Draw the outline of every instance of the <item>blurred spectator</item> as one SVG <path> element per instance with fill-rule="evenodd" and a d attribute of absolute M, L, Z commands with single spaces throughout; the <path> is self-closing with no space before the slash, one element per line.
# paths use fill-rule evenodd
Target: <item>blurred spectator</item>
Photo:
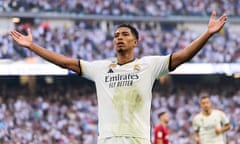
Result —
<path fill-rule="evenodd" d="M 43 0 L 39 1 L 23 0 L 5 0 L 0 3 L 1 5 L 1 11 L 8 12 L 49 12 L 66 13 L 87 14 L 96 15 L 100 15 L 137 16 L 162 16 L 181 15 L 200 16 L 209 15 L 214 9 L 218 13 L 226 12 L 230 16 L 239 16 L 240 14 L 239 8 L 240 2 L 237 0 L 221 0 L 217 1 L 207 0 L 170 0 L 172 1 L 164 0 L 147 0 L 111 0 L 113 1 L 105 0 L 69 0 Z"/>
<path fill-rule="evenodd" d="M 36 24 L 31 26 L 34 40 L 38 44 L 48 49 L 65 55 L 74 58 L 81 58 L 87 60 L 92 60 L 113 57 L 115 56 L 114 48 L 111 42 L 112 40 L 111 28 L 106 30 L 99 26 L 99 22 L 91 21 L 93 22 L 78 22 L 72 27 L 64 27 L 51 28 L 51 26 L 45 23 Z M 138 46 L 138 49 L 135 49 L 136 57 L 140 57 L 144 55 L 166 55 L 184 48 L 193 40 L 200 35 L 199 33 L 185 29 L 178 29 L 174 27 L 158 29 L 156 26 L 149 23 L 144 24 L 144 26 L 137 22 L 136 25 L 140 31 L 141 37 L 141 42 Z M 240 33 L 234 31 L 229 28 L 225 28 L 224 32 L 218 34 L 211 38 L 198 55 L 193 58 L 190 62 L 201 63 L 240 63 Z M 0 36 L 0 58 L 3 59 L 22 60 L 26 58 L 33 57 L 40 59 L 38 56 L 26 49 L 14 44 L 12 40 L 6 35 Z M 28 24 L 22 24 L 17 26 L 17 30 L 24 33 L 25 29 L 31 25 Z M 92 37 L 92 35 L 97 35 L 97 37 Z"/>
<path fill-rule="evenodd" d="M 11 86 L 5 83 L 0 83 L 0 138 L 2 142 L 9 143 L 45 143 L 62 144 L 66 143 L 79 144 L 96 144 L 97 135 L 97 101 L 94 86 L 89 82 L 78 81 L 75 83 L 67 77 L 61 80 L 59 79 L 53 84 L 45 84 L 40 81 L 37 83 L 36 92 L 34 95 L 29 94 L 28 88 L 20 85 Z M 231 81 L 220 80 L 217 85 L 209 83 L 199 82 L 195 83 L 191 82 L 185 77 L 185 82 L 178 80 L 174 80 L 170 86 L 162 88 L 162 85 L 156 84 L 153 90 L 152 115 L 151 116 L 153 128 L 159 121 L 157 116 L 160 111 L 165 110 L 169 111 L 170 120 L 169 122 L 170 134 L 169 141 L 173 144 L 190 144 L 194 143 L 193 138 L 192 119 L 194 115 L 200 111 L 198 104 L 199 100 L 198 96 L 202 93 L 208 93 L 211 97 L 214 108 L 224 109 L 231 121 L 232 129 L 226 134 L 230 144 L 239 144 L 240 140 L 239 136 L 240 132 L 240 97 L 239 80 Z"/>

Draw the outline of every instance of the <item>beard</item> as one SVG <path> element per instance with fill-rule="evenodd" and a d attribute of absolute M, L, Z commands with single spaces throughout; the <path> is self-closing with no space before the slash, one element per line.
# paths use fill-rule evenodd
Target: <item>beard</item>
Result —
<path fill-rule="evenodd" d="M 122 54 L 123 54 L 127 51 L 123 49 L 125 48 L 121 48 L 121 47 L 117 49 L 117 53 Z"/>
<path fill-rule="evenodd" d="M 204 112 L 208 114 L 210 114 L 211 110 L 210 108 L 206 108 L 205 110 L 204 108 Z"/>
<path fill-rule="evenodd" d="M 125 51 L 121 48 L 116 51 L 119 53 L 123 53 Z"/>

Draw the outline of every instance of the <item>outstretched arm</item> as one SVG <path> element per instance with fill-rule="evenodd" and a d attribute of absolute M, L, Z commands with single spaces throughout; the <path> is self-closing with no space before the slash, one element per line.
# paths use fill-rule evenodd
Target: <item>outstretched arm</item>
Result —
<path fill-rule="evenodd" d="M 10 36 L 16 41 L 16 43 L 22 46 L 27 48 L 35 53 L 48 61 L 57 65 L 63 68 L 69 69 L 74 71 L 78 73 L 80 73 L 80 67 L 77 59 L 72 59 L 64 56 L 60 54 L 56 53 L 52 51 L 50 51 L 37 45 L 33 43 L 32 34 L 30 30 L 31 29 L 27 29 L 27 34 L 26 36 L 16 31 L 15 30 L 10 32 Z"/>
<path fill-rule="evenodd" d="M 177 52 L 172 54 L 171 61 L 171 65 L 170 70 L 174 70 L 176 67 L 185 62 L 189 61 L 192 57 L 196 55 L 198 51 L 202 50 L 201 49 L 212 35 L 220 31 L 226 22 L 227 20 L 227 15 L 224 13 L 220 18 L 216 19 L 216 12 L 212 12 L 212 14 L 209 21 L 208 26 L 208 28 L 206 32 L 205 32 L 199 37 L 191 43 L 191 44 L 181 51 Z"/>
<path fill-rule="evenodd" d="M 194 139 L 196 144 L 200 144 L 200 140 L 199 135 L 197 131 L 195 131 L 194 134 Z"/>

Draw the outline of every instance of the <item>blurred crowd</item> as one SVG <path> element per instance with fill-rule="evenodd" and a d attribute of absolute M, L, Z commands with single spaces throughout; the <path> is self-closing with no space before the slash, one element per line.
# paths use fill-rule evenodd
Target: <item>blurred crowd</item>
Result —
<path fill-rule="evenodd" d="M 70 81 L 62 81 L 51 84 L 46 84 L 40 83 L 36 84 L 34 91 L 30 91 L 26 85 L 18 86 L 12 86 L 2 83 L 0 86 L 0 139 L 3 144 L 34 144 L 38 143 L 51 144 L 96 144 L 97 138 L 97 124 L 98 120 L 97 113 L 97 100 L 94 85 L 89 82 L 82 82 L 74 83 Z M 169 124 L 170 130 L 170 138 L 171 144 L 193 144 L 193 138 L 192 119 L 195 114 L 200 111 L 198 97 L 203 93 L 210 95 L 214 107 L 224 111 L 230 120 L 232 126 L 231 130 L 226 134 L 230 144 L 240 144 L 240 94 L 239 83 L 223 81 L 216 85 L 208 81 L 207 83 L 188 83 L 186 78 L 184 82 L 172 82 L 171 85 L 165 85 L 155 84 L 153 91 L 152 112 L 151 119 L 153 128 L 158 123 L 157 114 L 163 110 L 167 110 L 170 115 L 170 120 Z"/>
<path fill-rule="evenodd" d="M 107 58 L 116 56 L 113 44 L 113 33 L 115 29 L 114 26 L 106 28 L 101 26 L 101 22 L 97 21 L 78 21 L 72 26 L 61 26 L 53 28 L 48 23 L 39 23 L 31 25 L 27 23 L 17 25 L 16 29 L 26 35 L 26 28 L 31 27 L 34 40 L 35 43 L 43 47 L 72 58 L 79 58 L 87 60 L 94 60 Z M 135 51 L 135 56 L 139 57 L 147 55 L 166 55 L 181 50 L 187 46 L 202 33 L 184 28 L 180 29 L 170 25 L 156 26 L 158 24 L 150 23 L 133 23 L 138 29 L 140 33 L 140 41 Z M 240 63 L 240 33 L 227 27 L 225 29 L 211 38 L 201 51 L 190 61 L 197 63 Z M 29 50 L 16 45 L 9 36 L 6 34 L 0 36 L 0 58 L 4 59 L 21 60 L 30 57 L 38 57 Z"/>
<path fill-rule="evenodd" d="M 97 138 L 97 124 L 98 120 L 97 113 L 97 101 L 94 86 L 87 82 L 81 85 L 68 83 L 41 84 L 31 89 L 27 86 L 11 86 L 1 83 L 0 86 L 0 142 L 4 144 L 34 144 L 38 143 L 55 144 L 96 144 Z M 111 0 L 43 0 L 39 1 L 27 0 L 4 0 L 0 2 L 0 12 L 51 12 L 83 14 L 123 16 L 174 16 L 178 15 L 185 16 L 209 16 L 212 11 L 216 10 L 218 14 L 225 12 L 230 16 L 240 16 L 240 0 L 220 0 L 216 1 L 208 0 Z M 231 122 L 232 128 L 227 134 L 229 144 L 240 144 L 240 93 L 239 84 L 220 82 L 215 86 L 211 84 L 183 83 L 174 83 L 166 87 L 158 86 L 153 89 L 152 113 L 151 118 L 153 127 L 158 123 L 157 114 L 163 110 L 167 110 L 170 115 L 170 138 L 171 144 L 192 144 L 193 140 L 192 136 L 193 132 L 191 125 L 193 115 L 200 111 L 198 103 L 198 98 L 201 93 L 206 93 L 210 95 L 215 107 L 225 111 Z M 72 26 L 61 26 L 53 28 L 49 25 L 45 23 L 37 23 L 33 24 L 25 23 L 15 26 L 19 32 L 26 34 L 26 28 L 31 27 L 34 41 L 37 44 L 49 50 L 74 58 L 81 58 L 87 60 L 93 60 L 102 59 L 115 56 L 115 52 L 112 41 L 113 37 L 114 27 L 103 28 L 100 21 L 78 21 Z M 166 55 L 175 52 L 184 48 L 201 34 L 196 31 L 193 31 L 186 28 L 180 29 L 173 25 L 157 26 L 151 22 L 142 24 L 143 23 L 133 23 L 138 29 L 140 33 L 140 42 L 135 51 L 136 58 L 147 55 Z M 240 34 L 226 26 L 225 29 L 211 38 L 204 47 L 190 62 L 201 63 L 207 62 L 208 63 L 240 63 Z M 22 60 L 29 58 L 36 58 L 41 61 L 42 59 L 30 51 L 15 44 L 7 33 L 0 36 L 0 59 Z"/>
<path fill-rule="evenodd" d="M 240 4 L 240 0 L 220 0 L 216 1 L 208 0 L 155 0 L 73 0 L 69 1 L 63 0 L 43 0 L 39 1 L 25 0 L 3 0 L 5 1 L 0 1 L 1 11 L 10 12 L 49 12 L 70 13 L 83 14 L 106 15 L 133 16 L 161 16 L 184 15 L 202 15 L 200 16 L 209 15 L 214 9 L 219 13 L 225 12 L 230 16 L 240 16 L 240 9 L 239 11 Z"/>
<path fill-rule="evenodd" d="M 0 138 L 1 144 L 96 144 L 97 134 L 97 124 L 98 120 L 97 115 L 97 106 L 96 95 L 93 86 L 89 87 L 87 84 L 74 86 L 74 84 L 65 85 L 59 83 L 55 85 L 39 85 L 35 92 L 32 92 L 28 86 L 19 86 L 21 85 L 14 86 L 0 85 Z M 32 94 L 36 92 L 36 95 Z"/>
<path fill-rule="evenodd" d="M 153 93 L 153 98 L 152 109 L 153 113 L 152 115 L 153 125 L 156 125 L 159 121 L 157 115 L 159 112 L 166 111 L 170 114 L 170 120 L 168 125 L 170 129 L 170 133 L 169 137 L 171 144 L 195 144 L 193 136 L 194 131 L 192 127 L 192 123 L 194 115 L 200 112 L 199 100 L 199 96 L 204 95 L 209 95 L 214 109 L 218 109 L 224 111 L 230 120 L 231 126 L 231 130 L 227 134 L 228 144 L 236 144 L 240 143 L 240 108 L 240 91 L 239 87 L 235 84 L 223 83 L 224 84 L 219 83 L 215 84 L 207 83 L 199 83 L 197 84 L 193 82 L 186 83 L 180 82 L 173 87 L 166 91 L 160 88 L 155 90 Z"/>

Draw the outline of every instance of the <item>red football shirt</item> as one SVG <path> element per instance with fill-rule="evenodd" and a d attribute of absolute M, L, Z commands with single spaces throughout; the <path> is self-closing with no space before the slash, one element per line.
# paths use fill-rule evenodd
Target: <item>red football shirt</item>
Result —
<path fill-rule="evenodd" d="M 163 144 L 169 144 L 168 135 L 169 133 L 169 129 L 166 127 L 160 124 L 156 126 L 154 130 L 154 143 L 152 144 L 157 144 L 157 140 L 162 140 Z"/>

